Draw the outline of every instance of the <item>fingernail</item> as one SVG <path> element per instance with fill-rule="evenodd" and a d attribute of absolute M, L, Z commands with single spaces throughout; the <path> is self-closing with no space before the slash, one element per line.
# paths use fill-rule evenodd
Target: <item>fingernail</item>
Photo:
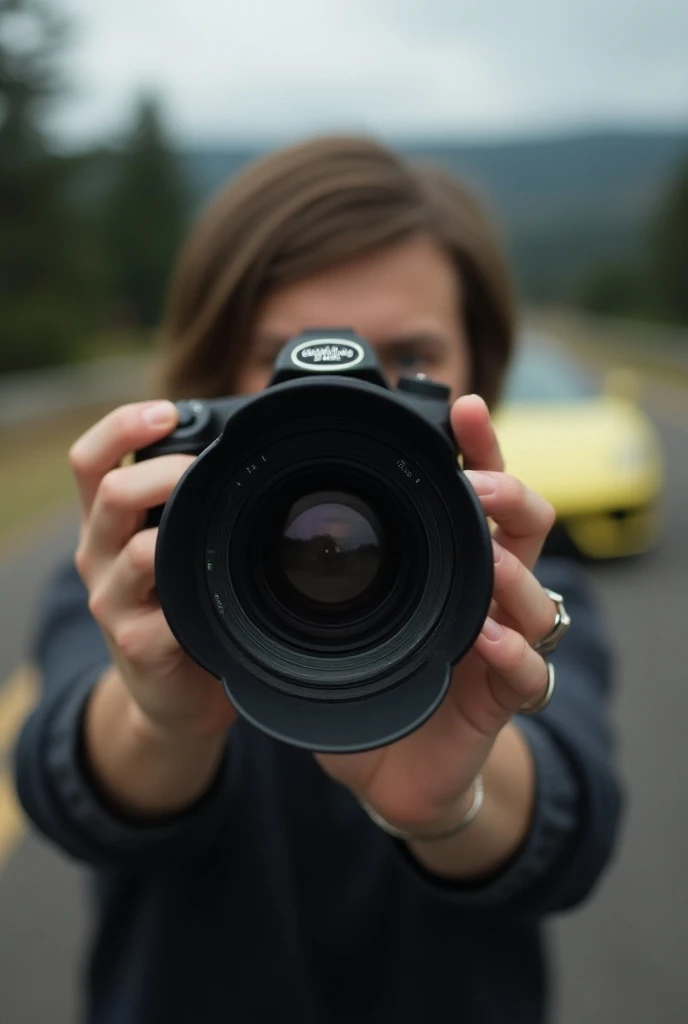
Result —
<path fill-rule="evenodd" d="M 494 478 L 485 474 L 477 472 L 471 472 L 469 478 L 471 484 L 476 493 L 480 496 L 485 496 L 493 493 L 497 490 L 497 485 Z"/>
<path fill-rule="evenodd" d="M 151 426 L 170 426 L 175 423 L 177 415 L 175 406 L 170 401 L 161 401 L 153 404 L 144 409 L 142 413 L 142 417 L 147 424 Z"/>
<path fill-rule="evenodd" d="M 505 634 L 504 628 L 489 616 L 485 621 L 482 629 L 482 633 L 489 642 L 497 642 L 502 639 Z"/>
<path fill-rule="evenodd" d="M 476 393 L 470 393 L 465 397 L 477 400 L 483 407 L 487 408 L 486 402 L 485 402 L 484 398 Z"/>
<path fill-rule="evenodd" d="M 500 563 L 502 559 L 504 554 L 504 550 L 499 543 L 492 539 L 493 554 L 493 558 L 494 564 Z"/>

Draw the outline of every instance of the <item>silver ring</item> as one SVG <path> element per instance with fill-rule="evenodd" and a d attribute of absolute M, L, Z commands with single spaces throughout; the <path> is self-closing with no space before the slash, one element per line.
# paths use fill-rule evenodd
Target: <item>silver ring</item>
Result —
<path fill-rule="evenodd" d="M 568 630 L 572 621 L 564 606 L 563 597 L 559 594 L 547 588 L 543 588 L 556 607 L 555 621 L 550 631 L 542 638 L 532 645 L 533 650 L 542 655 L 552 653 Z"/>
<path fill-rule="evenodd" d="M 537 698 L 535 703 L 530 702 L 524 705 L 520 709 L 521 713 L 528 714 L 537 714 L 544 710 L 550 703 L 554 691 L 555 683 L 555 670 L 552 662 L 546 662 L 548 677 L 547 686 L 545 692 L 541 697 Z"/>

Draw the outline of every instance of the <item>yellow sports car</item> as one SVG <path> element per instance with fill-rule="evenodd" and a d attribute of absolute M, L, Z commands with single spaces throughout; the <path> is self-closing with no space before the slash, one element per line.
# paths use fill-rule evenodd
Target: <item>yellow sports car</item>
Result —
<path fill-rule="evenodd" d="M 609 374 L 606 388 L 596 387 L 575 362 L 552 346 L 524 343 L 511 371 L 501 408 L 494 419 L 508 471 L 547 498 L 557 511 L 557 523 L 548 542 L 548 549 L 554 551 L 573 547 L 585 557 L 600 559 L 637 554 L 652 548 L 660 533 L 660 499 L 663 475 L 662 454 L 656 430 L 638 404 L 630 375 Z"/>

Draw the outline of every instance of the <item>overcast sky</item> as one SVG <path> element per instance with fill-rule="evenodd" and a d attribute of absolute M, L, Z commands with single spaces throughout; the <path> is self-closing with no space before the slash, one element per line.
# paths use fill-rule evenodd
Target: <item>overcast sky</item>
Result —
<path fill-rule="evenodd" d="M 145 86 L 164 98 L 170 122 L 180 139 L 191 143 L 287 137 L 322 129 L 366 129 L 390 135 L 519 134 L 623 122 L 688 124 L 688 2 L 684 0 L 532 0 L 526 5 L 510 0 L 147 0 L 56 0 L 55 6 L 73 14 L 77 29 L 68 66 L 76 92 L 59 114 L 60 129 L 79 141 L 106 135 L 123 122 L 135 92 Z"/>

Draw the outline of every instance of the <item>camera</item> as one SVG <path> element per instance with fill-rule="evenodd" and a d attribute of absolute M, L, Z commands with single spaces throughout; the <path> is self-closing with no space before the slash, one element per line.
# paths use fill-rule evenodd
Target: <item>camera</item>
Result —
<path fill-rule="evenodd" d="M 449 423 L 449 388 L 421 376 L 403 377 L 393 389 L 382 372 L 372 347 L 351 329 L 307 329 L 280 349 L 267 387 L 255 394 L 178 402 L 179 424 L 172 434 L 135 455 L 138 460 L 176 452 L 196 455 L 156 520 L 159 524 L 155 563 L 156 586 L 163 611 L 178 642 L 193 660 L 220 679 L 229 699 L 243 717 L 268 734 L 290 744 L 315 751 L 352 752 L 384 746 L 415 730 L 432 714 L 447 693 L 452 667 L 474 643 L 488 613 L 493 583 L 490 533 L 480 503 L 463 473 Z"/>

